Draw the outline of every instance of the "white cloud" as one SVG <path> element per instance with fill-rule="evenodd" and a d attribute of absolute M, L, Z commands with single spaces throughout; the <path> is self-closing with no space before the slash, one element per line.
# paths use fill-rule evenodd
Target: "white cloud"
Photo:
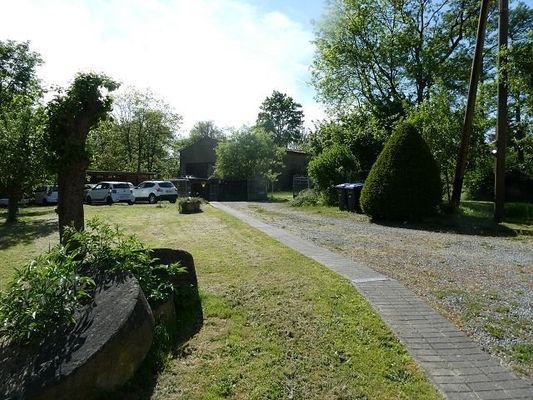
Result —
<path fill-rule="evenodd" d="M 311 44 L 312 34 L 301 25 L 280 12 L 261 13 L 255 6 L 235 0 L 20 0 L 3 3 L 3 16 L 0 31 L 0 39 L 31 40 L 33 49 L 41 53 L 46 62 L 41 71 L 42 78 L 49 83 L 65 85 L 77 72 L 91 70 L 104 72 L 128 85 L 151 89 L 167 100 L 185 119 L 186 126 L 191 126 L 196 120 L 211 119 L 221 126 L 238 126 L 244 123 L 254 123 L 261 101 L 275 89 L 285 92 L 304 105 L 307 123 L 322 116 L 322 109 L 309 96 L 309 89 L 304 86 L 309 78 L 307 70 L 312 58 L 313 48 Z"/>

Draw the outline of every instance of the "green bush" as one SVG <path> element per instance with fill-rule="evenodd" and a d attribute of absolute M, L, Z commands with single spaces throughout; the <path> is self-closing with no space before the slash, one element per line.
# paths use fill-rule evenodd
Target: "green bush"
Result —
<path fill-rule="evenodd" d="M 30 262 L 16 272 L 5 293 L 0 293 L 0 334 L 20 344 L 37 344 L 47 337 L 64 331 L 74 325 L 76 312 L 85 304 L 92 299 L 96 276 L 105 276 L 123 272 L 130 272 L 136 277 L 149 303 L 153 306 L 167 300 L 175 289 L 171 282 L 161 278 L 161 269 L 171 278 L 186 271 L 177 264 L 149 266 L 152 262 L 150 251 L 134 236 L 125 237 L 121 232 L 93 218 L 87 224 L 87 229 L 79 232 L 67 229 L 65 244 L 59 244 L 43 255 Z"/>
<path fill-rule="evenodd" d="M 334 185 L 349 181 L 355 178 L 360 171 L 360 167 L 358 162 L 354 155 L 344 146 L 337 144 L 333 144 L 309 162 L 308 173 L 315 184 L 316 189 L 323 195 L 325 201 L 329 204 L 334 204 L 337 200 L 337 194 Z"/>
<path fill-rule="evenodd" d="M 201 211 L 201 206 L 202 200 L 199 198 L 183 198 L 178 200 L 178 209 L 180 214 L 182 214 L 197 213 Z"/>
<path fill-rule="evenodd" d="M 317 206 L 320 201 L 318 194 L 312 189 L 305 189 L 300 192 L 295 198 L 290 201 L 289 205 L 292 207 Z"/>
<path fill-rule="evenodd" d="M 388 141 L 372 168 L 362 190 L 360 202 L 364 212 L 375 219 L 404 220 L 414 220 L 430 215 L 435 212 L 441 200 L 442 188 L 439 169 L 427 145 L 414 126 L 410 123 L 402 122 L 396 128 L 394 133 Z"/>

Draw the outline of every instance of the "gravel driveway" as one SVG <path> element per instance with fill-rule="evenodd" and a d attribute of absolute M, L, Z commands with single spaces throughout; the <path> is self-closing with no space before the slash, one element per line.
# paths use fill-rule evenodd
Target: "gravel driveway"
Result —
<path fill-rule="evenodd" d="M 348 213 L 341 217 L 322 215 L 290 207 L 285 203 L 248 203 L 234 202 L 227 205 L 248 213 L 272 225 L 280 227 L 329 249 L 340 253 L 402 282 L 421 296 L 478 342 L 482 348 L 499 357 L 521 375 L 533 377 L 533 237 L 506 238 L 436 232 L 387 226 L 371 223 L 363 216 Z"/>

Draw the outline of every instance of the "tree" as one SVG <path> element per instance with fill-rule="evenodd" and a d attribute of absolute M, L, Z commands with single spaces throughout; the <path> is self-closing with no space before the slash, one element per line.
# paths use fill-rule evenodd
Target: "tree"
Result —
<path fill-rule="evenodd" d="M 326 18 L 317 26 L 315 43 L 317 50 L 312 67 L 314 85 L 317 89 L 321 99 L 329 105 L 338 109 L 361 107 L 380 115 L 403 115 L 404 103 L 419 104 L 430 95 L 431 88 L 438 79 L 446 83 L 448 90 L 463 91 L 468 78 L 468 64 L 464 60 L 472 45 L 479 0 L 397 1 L 392 0 L 374 1 L 330 0 Z"/>
<path fill-rule="evenodd" d="M 99 125 L 90 136 L 88 145 L 91 155 L 91 167 L 97 169 L 105 169 L 129 171 L 149 171 L 164 174 L 174 175 L 178 169 L 177 134 L 183 118 L 178 114 L 163 100 L 157 97 L 149 91 L 142 92 L 132 88 L 128 88 L 119 95 L 115 96 L 112 114 L 113 118 Z"/>
<path fill-rule="evenodd" d="M 217 160 L 215 166 L 215 175 L 223 179 L 235 180 L 239 180 L 257 177 L 265 178 L 281 168 L 281 162 L 284 152 L 283 148 L 277 146 L 271 136 L 261 129 L 256 127 L 252 128 L 245 127 L 235 133 L 229 140 L 219 143 L 216 149 Z"/>
<path fill-rule="evenodd" d="M 212 120 L 205 121 L 197 121 L 191 129 L 188 142 L 191 144 L 196 142 L 201 139 L 206 138 L 216 139 L 219 140 L 224 138 L 224 132 L 219 128 L 215 124 Z"/>
<path fill-rule="evenodd" d="M 402 122 L 396 127 L 395 132 L 387 142 L 371 170 L 362 190 L 360 201 L 362 209 L 365 213 L 375 219 L 406 220 L 416 220 L 434 213 L 441 200 L 442 187 L 438 167 L 427 145 L 413 124 Z"/>
<path fill-rule="evenodd" d="M 112 98 L 107 93 L 116 89 L 118 84 L 106 76 L 93 73 L 77 75 L 67 91 L 56 96 L 48 105 L 47 141 L 51 156 L 51 162 L 58 175 L 58 181 L 59 195 L 57 211 L 59 216 L 59 228 L 61 242 L 65 240 L 64 233 L 65 227 L 70 226 L 77 230 L 82 230 L 84 226 L 83 195 L 83 185 L 85 181 L 85 171 L 89 163 L 89 156 L 86 150 L 86 142 L 88 134 L 101 120 L 105 119 L 112 108 Z"/>
<path fill-rule="evenodd" d="M 328 204 L 334 204 L 336 197 L 335 185 L 345 182 L 348 182 L 357 176 L 360 171 L 360 166 L 357 160 L 351 152 L 344 146 L 337 143 L 325 149 L 322 153 L 311 160 L 308 166 L 308 172 L 319 192 L 321 192 L 324 198 Z"/>
<path fill-rule="evenodd" d="M 362 174 L 359 178 L 364 179 L 378 156 L 383 147 L 384 143 L 388 137 L 387 128 L 384 128 L 379 120 L 370 113 L 359 110 L 350 114 L 341 115 L 318 123 L 308 137 L 308 142 L 309 150 L 316 155 L 318 155 L 328 148 L 335 144 L 347 147 L 352 155 L 356 158 Z"/>
<path fill-rule="evenodd" d="M 44 153 L 42 137 L 42 128 L 44 120 L 43 112 L 38 102 L 42 94 L 40 83 L 36 75 L 36 69 L 42 62 L 40 55 L 30 50 L 28 42 L 0 41 L 0 155 L 0 189 L 8 193 L 9 199 L 7 222 L 14 222 L 17 216 L 18 204 L 25 192 L 30 191 L 37 178 L 43 173 L 43 166 L 42 162 Z"/>
<path fill-rule="evenodd" d="M 256 124 L 265 131 L 272 135 L 274 142 L 279 146 L 288 147 L 292 144 L 296 144 L 301 142 L 303 138 L 303 131 L 304 114 L 301 110 L 302 106 L 294 101 L 291 97 L 283 93 L 274 90 L 271 96 L 266 98 L 261 105 Z"/>

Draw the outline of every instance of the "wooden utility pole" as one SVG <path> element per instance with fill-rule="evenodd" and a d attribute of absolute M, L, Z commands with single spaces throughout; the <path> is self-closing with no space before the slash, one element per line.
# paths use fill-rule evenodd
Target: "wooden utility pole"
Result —
<path fill-rule="evenodd" d="M 508 111 L 507 102 L 508 98 L 507 77 L 507 55 L 508 25 L 509 19 L 508 0 L 499 0 L 498 59 L 498 106 L 496 136 L 496 155 L 495 178 L 495 197 L 494 218 L 496 222 L 501 222 L 504 216 L 505 184 L 505 162 L 508 126 Z"/>
<path fill-rule="evenodd" d="M 475 104 L 479 78 L 482 66 L 482 58 L 487 19 L 489 4 L 489 0 L 481 0 L 480 14 L 478 24 L 475 51 L 471 69 L 469 88 L 466 108 L 463 125 L 461 142 L 456 166 L 451 203 L 456 210 L 459 207 L 469 148 L 471 140 Z"/>

